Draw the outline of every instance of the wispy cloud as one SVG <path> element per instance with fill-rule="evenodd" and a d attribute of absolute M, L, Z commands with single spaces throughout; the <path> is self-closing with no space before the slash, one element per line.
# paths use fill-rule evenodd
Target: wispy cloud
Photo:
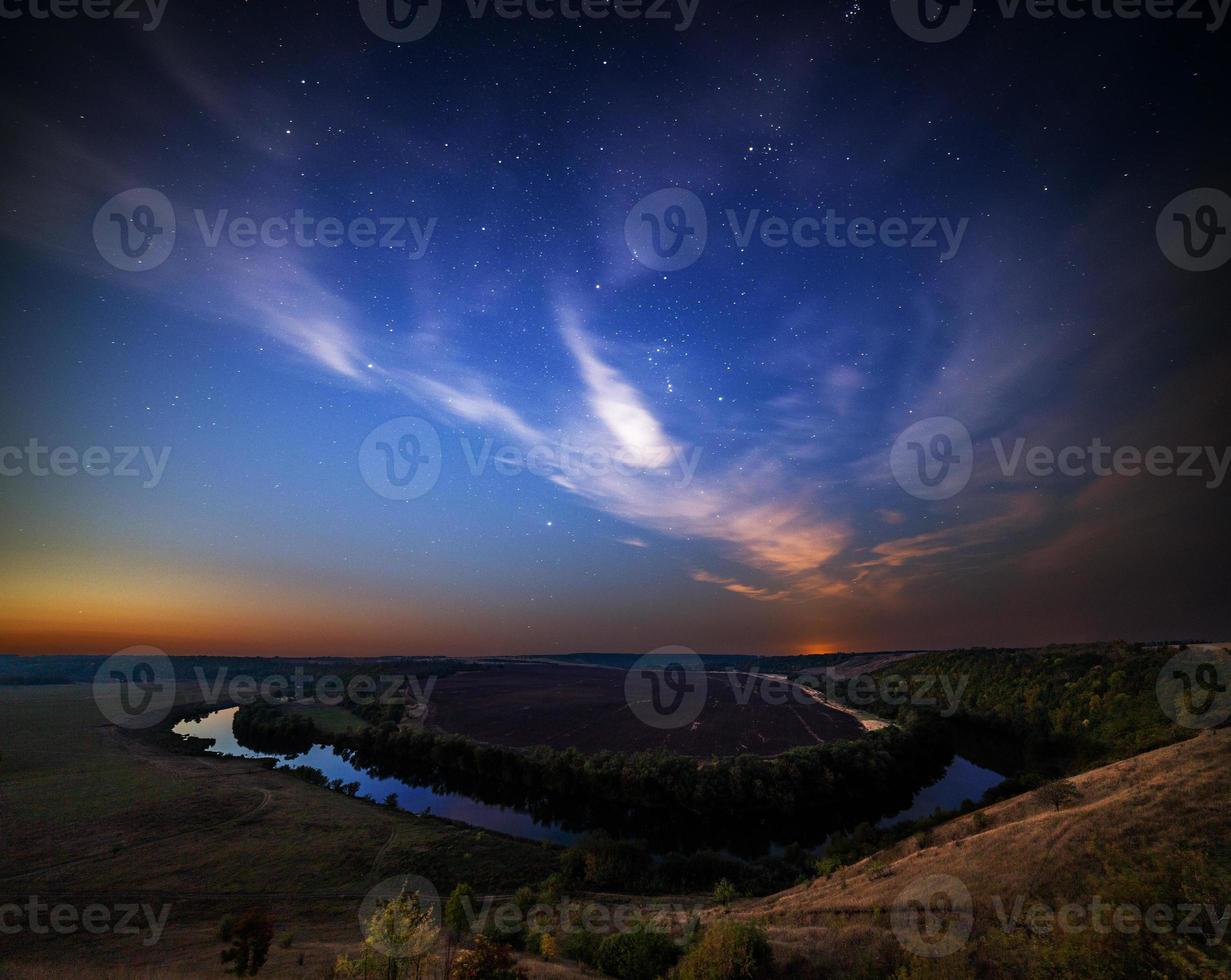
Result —
<path fill-rule="evenodd" d="M 704 570 L 695 569 L 690 572 L 690 576 L 697 582 L 716 585 L 726 590 L 756 601 L 771 602 L 791 598 L 791 593 L 786 590 L 775 591 L 764 588 L 747 585 L 736 580 L 719 576 Z"/>
<path fill-rule="evenodd" d="M 639 392 L 617 371 L 598 357 L 592 338 L 581 328 L 579 314 L 566 308 L 561 314 L 561 334 L 576 363 L 587 390 L 587 404 L 619 446 L 637 459 L 660 464 L 668 460 L 675 445 L 668 440 L 658 419 L 647 409 Z"/>
<path fill-rule="evenodd" d="M 624 456 L 631 466 L 606 468 L 598 472 L 557 469 L 548 477 L 557 486 L 599 510 L 632 524 L 670 537 L 711 542 L 727 557 L 784 580 L 781 588 L 760 588 L 733 581 L 721 583 L 725 589 L 763 602 L 830 589 L 832 580 L 820 572 L 845 546 L 849 533 L 839 522 L 820 519 L 802 487 L 795 486 L 771 447 L 761 446 L 732 461 L 707 459 L 704 446 L 691 446 L 671 434 L 643 395 L 622 372 L 600 356 L 595 339 L 583 328 L 576 311 L 563 310 L 558 333 L 577 370 L 585 412 L 569 412 L 567 426 L 530 422 L 519 410 L 494 395 L 495 382 L 438 354 L 431 374 L 372 360 L 359 336 L 340 319 L 300 318 L 280 303 L 248 301 L 247 306 L 260 312 L 259 326 L 337 376 L 366 385 L 383 380 L 446 421 L 484 424 L 528 448 L 537 445 L 582 447 Z"/>

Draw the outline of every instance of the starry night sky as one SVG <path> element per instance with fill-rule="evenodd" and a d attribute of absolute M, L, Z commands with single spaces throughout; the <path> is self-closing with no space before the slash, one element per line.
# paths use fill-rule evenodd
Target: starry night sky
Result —
<path fill-rule="evenodd" d="M 706 652 L 793 652 L 1230 636 L 1228 488 L 1197 479 L 1004 476 L 991 439 L 1049 445 L 1228 446 L 1231 268 L 1196 274 L 1170 265 L 1154 238 L 1160 208 L 1192 187 L 1230 187 L 1225 36 L 1187 22 L 1003 20 L 988 6 L 957 40 L 921 45 L 898 29 L 884 4 L 701 0 L 688 31 L 670 22 L 470 18 L 458 0 L 428 38 L 398 46 L 369 32 L 355 4 L 170 0 L 157 31 L 126 21 L 0 21 L 5 139 L 0 236 L 4 345 L 0 445 L 172 447 L 160 484 L 117 478 L 0 478 L 0 650 L 109 652 L 136 643 L 185 652 L 512 654 L 691 647 Z M 969 219 L 956 255 L 925 248 L 738 248 L 724 212 L 819 218 L 830 208 L 844 216 Z M 192 213 L 290 217 L 298 208 L 314 216 L 437 219 L 424 256 L 380 247 L 208 247 Z M 691 482 L 663 467 L 626 476 L 472 475 L 459 439 L 474 445 L 700 450 Z M 916 500 L 893 479 L 889 449 L 907 426 L 938 415 L 960 419 L 975 439 L 971 484 L 950 500 Z M 91 231 L 104 202 L 131 188 L 157 188 L 174 204 L 177 235 L 171 258 L 150 272 L 122 272 L 101 258 Z M 417 500 L 387 500 L 367 485 L 357 460 L 369 432 L 403 415 L 431 421 L 443 446 L 439 483 Z M 624 222 L 637 201 L 667 187 L 695 192 L 710 222 L 705 254 L 681 271 L 652 271 L 630 253 Z"/>

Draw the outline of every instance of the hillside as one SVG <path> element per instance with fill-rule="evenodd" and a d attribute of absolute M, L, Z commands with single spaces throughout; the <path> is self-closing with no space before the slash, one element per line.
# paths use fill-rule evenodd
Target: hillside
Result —
<path fill-rule="evenodd" d="M 1144 908 L 1157 904 L 1209 903 L 1216 907 L 1215 921 L 1223 916 L 1229 881 L 1228 845 L 1231 840 L 1231 776 L 1227 765 L 1231 731 L 1223 729 L 1076 776 L 1073 781 L 1082 795 L 1074 804 L 1057 812 L 1027 793 L 940 825 L 926 840 L 911 839 L 825 878 L 766 899 L 737 905 L 729 914 L 765 920 L 781 964 L 795 962 L 791 972 L 800 976 L 863 976 L 891 974 L 905 955 L 895 935 L 893 910 L 906 908 L 903 893 L 930 875 L 959 879 L 973 898 L 972 939 L 951 956 L 939 960 L 906 956 L 904 976 L 963 976 L 966 969 L 993 976 L 1052 976 L 1054 970 L 1090 976 L 1149 975 L 1120 969 L 1129 962 L 1149 963 L 1173 976 L 1211 976 L 1227 969 L 1225 942 L 1210 945 L 1172 935 L 1130 936 L 1113 929 L 1102 935 L 1093 929 L 1029 938 L 1024 927 L 1007 934 L 1000 919 L 1012 916 L 1020 898 L 1024 911 L 1041 902 L 1053 909 L 1072 901 L 1091 909 L 1094 898 Z M 1208 916 L 1202 918 L 1207 937 L 1225 939 L 1226 919 L 1212 927 Z M 994 956 L 1000 964 L 989 971 L 988 960 Z"/>

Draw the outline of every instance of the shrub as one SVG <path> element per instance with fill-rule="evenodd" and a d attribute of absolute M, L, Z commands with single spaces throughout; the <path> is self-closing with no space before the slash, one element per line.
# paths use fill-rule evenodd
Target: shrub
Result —
<path fill-rule="evenodd" d="M 602 971 L 621 980 L 653 980 L 664 975 L 679 959 L 680 951 L 670 936 L 665 933 L 639 928 L 629 932 L 613 934 L 603 939 L 598 950 L 597 966 Z"/>
<path fill-rule="evenodd" d="M 705 932 L 695 947 L 686 954 L 675 973 L 678 980 L 755 980 L 770 975 L 772 967 L 772 953 L 765 931 L 754 923 L 727 920 L 716 923 Z"/>
<path fill-rule="evenodd" d="M 254 910 L 244 913 L 234 925 L 230 932 L 230 947 L 221 953 L 221 961 L 225 964 L 231 964 L 230 970 L 237 976 L 256 975 L 265 963 L 274 935 L 273 922 L 266 913 Z"/>
<path fill-rule="evenodd" d="M 471 932 L 470 919 L 467 906 L 473 901 L 473 892 L 469 885 L 460 882 L 450 895 L 445 906 L 443 916 L 444 925 L 454 939 L 467 935 Z"/>
<path fill-rule="evenodd" d="M 570 930 L 564 933 L 560 944 L 560 948 L 564 956 L 590 966 L 596 966 L 598 962 L 598 954 L 602 939 L 601 935 L 583 928 Z"/>
<path fill-rule="evenodd" d="M 449 980 L 526 980 L 526 974 L 515 965 L 510 947 L 490 942 L 480 935 L 475 942 L 475 948 L 461 951 L 454 963 Z"/>

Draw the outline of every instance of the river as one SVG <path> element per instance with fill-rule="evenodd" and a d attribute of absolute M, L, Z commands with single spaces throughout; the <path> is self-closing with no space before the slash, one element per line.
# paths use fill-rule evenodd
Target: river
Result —
<path fill-rule="evenodd" d="M 233 720 L 239 708 L 216 710 L 200 720 L 182 721 L 172 729 L 178 735 L 213 740 L 211 753 L 231 757 L 277 759 L 277 769 L 307 766 L 320 771 L 330 780 L 338 779 L 345 783 L 359 782 L 358 797 L 383 802 L 392 794 L 402 810 L 460 821 L 473 826 L 518 837 L 568 845 L 583 835 L 554 823 L 540 821 L 516 809 L 484 803 L 463 794 L 440 792 L 428 786 L 416 786 L 395 778 L 381 778 L 357 767 L 331 746 L 317 745 L 299 755 L 281 755 L 255 751 L 240 744 L 233 732 Z M 956 755 L 940 779 L 919 791 L 908 808 L 884 818 L 877 825 L 884 828 L 900 821 L 929 815 L 938 807 L 946 810 L 957 809 L 965 799 L 978 800 L 986 791 L 1002 782 L 1004 777 Z"/>

